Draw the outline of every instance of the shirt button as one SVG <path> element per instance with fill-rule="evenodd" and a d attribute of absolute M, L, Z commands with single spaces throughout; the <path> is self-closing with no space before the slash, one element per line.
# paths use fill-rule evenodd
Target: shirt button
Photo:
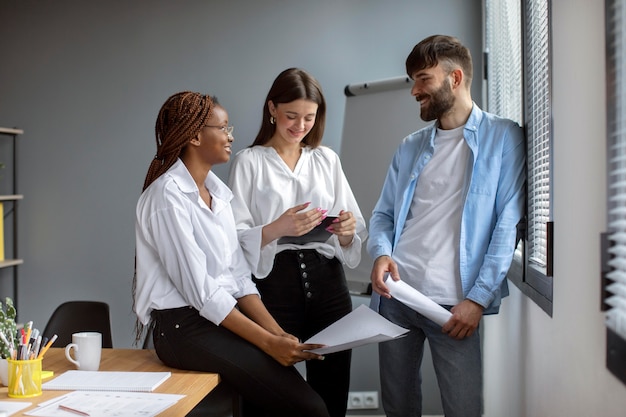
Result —
<path fill-rule="evenodd" d="M 302 275 L 303 278 L 307 278 L 308 277 L 308 273 L 307 272 L 303 272 Z"/>
<path fill-rule="evenodd" d="M 312 293 L 311 292 L 307 292 L 306 295 L 306 297 L 310 299 L 312 297 Z"/>
<path fill-rule="evenodd" d="M 305 263 L 301 263 L 300 266 L 301 269 L 305 269 L 306 268 L 306 264 Z"/>
<path fill-rule="evenodd" d="M 309 290 L 310 284 L 309 282 L 305 282 L 304 285 L 304 286 L 307 290 L 308 288 Z"/>
<path fill-rule="evenodd" d="M 304 254 L 302 253 L 298 253 L 298 257 L 301 259 L 304 258 Z"/>

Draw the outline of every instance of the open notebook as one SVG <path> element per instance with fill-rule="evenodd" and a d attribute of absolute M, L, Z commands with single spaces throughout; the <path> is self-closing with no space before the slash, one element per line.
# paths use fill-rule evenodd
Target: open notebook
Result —
<path fill-rule="evenodd" d="M 91 371 L 69 370 L 48 382 L 42 384 L 42 390 L 72 390 L 95 391 L 122 391 L 145 392 L 151 392 L 171 376 L 171 372 L 138 372 L 116 371 Z"/>

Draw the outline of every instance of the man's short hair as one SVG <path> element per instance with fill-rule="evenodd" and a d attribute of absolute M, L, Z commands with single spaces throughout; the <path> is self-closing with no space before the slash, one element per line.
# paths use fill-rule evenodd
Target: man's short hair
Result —
<path fill-rule="evenodd" d="M 460 67 L 463 71 L 467 85 L 469 86 L 471 82 L 473 74 L 473 69 L 472 58 L 469 49 L 462 44 L 457 38 L 451 36 L 441 35 L 434 35 L 424 39 L 415 46 L 409 55 L 406 60 L 406 70 L 409 77 L 412 77 L 415 72 L 421 70 L 434 67 L 440 64 L 450 72 L 457 67 Z"/>

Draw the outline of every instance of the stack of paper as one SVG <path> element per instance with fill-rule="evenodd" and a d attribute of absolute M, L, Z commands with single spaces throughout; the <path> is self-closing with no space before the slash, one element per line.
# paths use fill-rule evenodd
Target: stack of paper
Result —
<path fill-rule="evenodd" d="M 172 375 L 170 372 L 134 372 L 112 371 L 89 371 L 71 370 L 62 374 L 50 381 L 42 384 L 42 390 L 65 390 L 108 391 L 139 391 L 148 392 L 152 391 Z"/>

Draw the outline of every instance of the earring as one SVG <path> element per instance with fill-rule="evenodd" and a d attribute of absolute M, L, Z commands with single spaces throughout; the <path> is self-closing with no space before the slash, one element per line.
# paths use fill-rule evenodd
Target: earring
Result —
<path fill-rule="evenodd" d="M 273 126 L 275 123 L 275 119 L 272 115 L 270 118 L 270 122 Z"/>

